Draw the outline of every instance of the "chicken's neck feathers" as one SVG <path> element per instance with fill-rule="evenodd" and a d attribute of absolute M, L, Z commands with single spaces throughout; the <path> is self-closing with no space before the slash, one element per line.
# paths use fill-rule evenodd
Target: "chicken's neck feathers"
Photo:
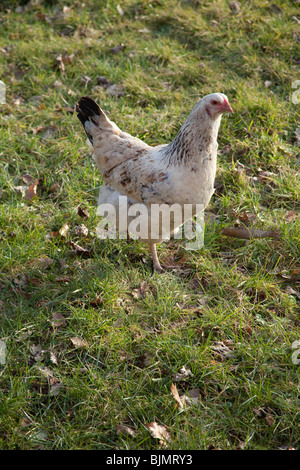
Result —
<path fill-rule="evenodd" d="M 205 109 L 197 112 L 196 106 L 180 129 L 178 133 L 172 142 L 164 148 L 164 159 L 167 159 L 169 164 L 186 166 L 204 162 L 208 155 L 215 158 L 217 153 L 217 139 L 221 118 L 221 116 L 215 119 L 209 117 Z"/>

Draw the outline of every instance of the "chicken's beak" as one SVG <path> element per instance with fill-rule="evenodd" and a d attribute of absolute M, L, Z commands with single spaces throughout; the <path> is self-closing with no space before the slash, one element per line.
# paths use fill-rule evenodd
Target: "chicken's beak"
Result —
<path fill-rule="evenodd" d="M 228 101 L 225 99 L 221 109 L 222 111 L 222 113 L 227 112 L 234 113 L 234 112 Z"/>

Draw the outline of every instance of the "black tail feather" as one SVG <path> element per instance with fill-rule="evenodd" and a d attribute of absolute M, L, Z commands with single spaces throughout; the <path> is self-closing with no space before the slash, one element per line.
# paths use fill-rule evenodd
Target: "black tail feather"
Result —
<path fill-rule="evenodd" d="M 83 96 L 85 97 L 80 98 L 77 107 L 76 105 L 76 110 L 87 118 L 94 116 L 100 116 L 102 113 L 100 108 L 95 101 L 87 96 Z"/>
<path fill-rule="evenodd" d="M 100 116 L 103 114 L 100 108 L 95 101 L 90 98 L 86 96 L 85 96 L 81 98 L 80 98 L 78 103 L 76 106 L 76 111 L 78 112 L 77 116 L 81 122 L 90 141 L 93 143 L 93 140 L 91 135 L 86 131 L 85 127 L 85 123 L 86 121 L 90 121 L 97 125 L 97 121 L 92 117 L 96 116 Z"/>

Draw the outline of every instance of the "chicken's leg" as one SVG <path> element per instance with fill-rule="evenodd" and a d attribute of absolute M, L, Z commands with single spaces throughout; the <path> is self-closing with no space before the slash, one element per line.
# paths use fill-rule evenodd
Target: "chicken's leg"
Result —
<path fill-rule="evenodd" d="M 158 273 L 162 273 L 166 271 L 162 268 L 162 267 L 159 261 L 156 249 L 156 247 L 155 243 L 150 243 L 152 244 L 149 244 L 150 249 L 153 262 L 153 266 L 154 270 Z"/>

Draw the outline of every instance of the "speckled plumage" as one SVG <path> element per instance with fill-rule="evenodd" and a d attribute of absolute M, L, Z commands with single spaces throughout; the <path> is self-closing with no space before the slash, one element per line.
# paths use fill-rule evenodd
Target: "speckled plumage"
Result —
<path fill-rule="evenodd" d="M 206 207 L 213 193 L 217 159 L 217 138 L 222 112 L 228 111 L 232 112 L 226 96 L 220 93 L 214 93 L 203 98 L 196 104 L 175 138 L 170 144 L 151 147 L 144 142 L 120 130 L 105 114 L 94 101 L 87 97 L 81 98 L 77 106 L 78 116 L 93 147 L 93 157 L 104 183 L 101 189 L 98 204 L 111 203 L 117 208 L 119 195 L 127 195 L 129 204 L 140 202 L 151 208 L 151 204 L 186 204 L 200 204 Z M 156 270 L 161 270 L 157 257 L 155 261 L 155 243 L 164 240 L 163 236 L 159 237 L 154 240 L 149 237 L 148 242 L 150 244 Z M 171 233 L 177 228 L 172 226 Z"/>

